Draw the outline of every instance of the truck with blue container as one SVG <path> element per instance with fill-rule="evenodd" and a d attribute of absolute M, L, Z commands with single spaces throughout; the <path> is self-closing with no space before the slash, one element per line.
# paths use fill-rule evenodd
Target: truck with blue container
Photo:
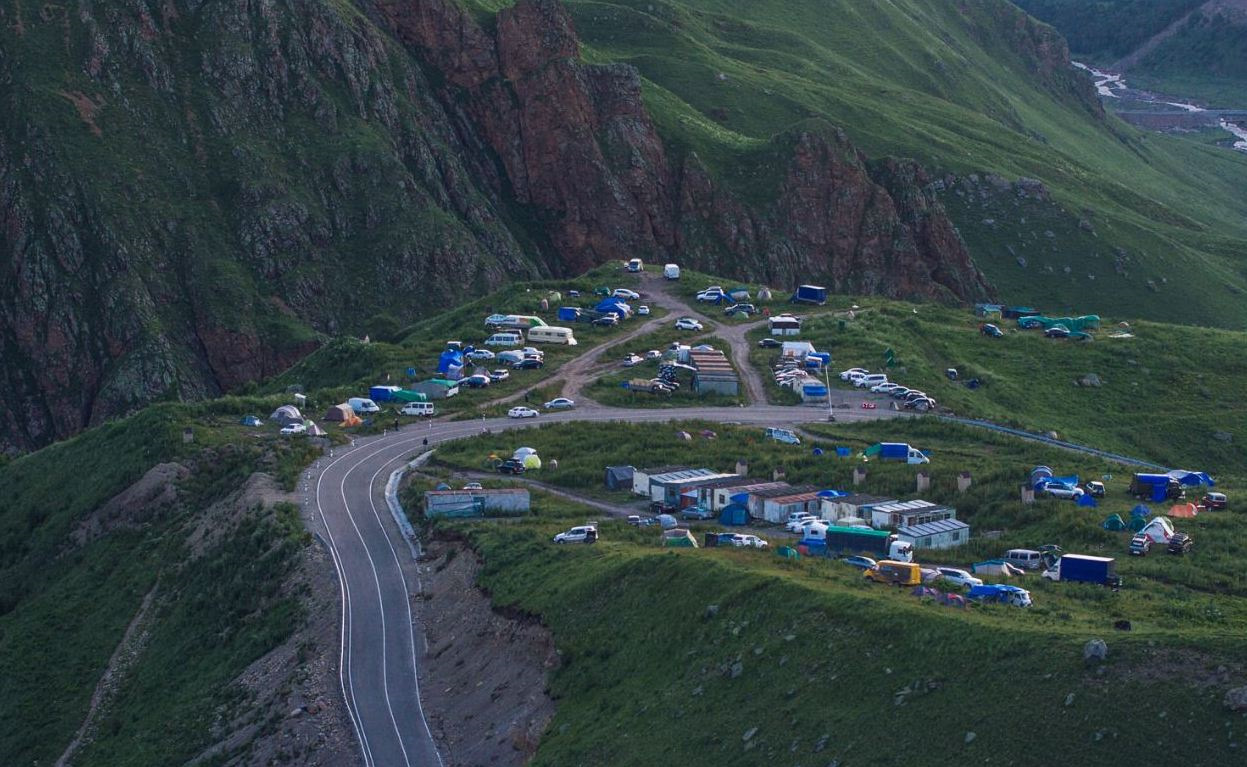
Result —
<path fill-rule="evenodd" d="M 1121 581 L 1115 570 L 1115 558 L 1073 554 L 1063 554 L 1054 565 L 1042 573 L 1043 577 L 1053 581 L 1084 582 L 1116 587 L 1120 586 Z"/>
<path fill-rule="evenodd" d="M 828 293 L 825 287 L 810 285 L 799 285 L 789 301 L 792 303 L 804 303 L 816 305 L 825 305 L 827 300 Z"/>
<path fill-rule="evenodd" d="M 925 464 L 930 462 L 929 456 L 906 443 L 879 443 L 863 451 L 867 458 L 874 457 L 881 461 L 900 462 L 910 464 Z"/>
<path fill-rule="evenodd" d="M 801 544 L 807 547 L 810 554 L 831 557 L 843 555 L 865 555 L 900 562 L 913 562 L 912 545 L 899 539 L 897 535 L 888 531 L 860 527 L 841 527 L 815 523 L 807 526 Z"/>
<path fill-rule="evenodd" d="M 1178 479 L 1167 474 L 1137 473 L 1133 475 L 1129 490 L 1131 494 L 1137 498 L 1159 502 L 1170 500 L 1182 500 L 1185 496 L 1185 491 Z"/>

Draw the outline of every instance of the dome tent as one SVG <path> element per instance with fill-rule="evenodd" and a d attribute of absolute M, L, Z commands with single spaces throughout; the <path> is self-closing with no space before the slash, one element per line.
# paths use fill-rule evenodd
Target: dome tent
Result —
<path fill-rule="evenodd" d="M 270 420 L 277 421 L 282 427 L 293 424 L 302 424 L 304 419 L 299 410 L 294 405 L 282 405 L 275 410 L 270 416 Z"/>
<path fill-rule="evenodd" d="M 541 458 L 536 454 L 534 453 L 527 456 L 523 459 L 524 468 L 528 470 L 538 470 L 542 468 L 542 463 Z"/>

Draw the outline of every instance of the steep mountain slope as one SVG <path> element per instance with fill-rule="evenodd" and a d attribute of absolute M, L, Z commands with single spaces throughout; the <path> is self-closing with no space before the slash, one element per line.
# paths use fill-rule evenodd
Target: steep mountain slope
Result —
<path fill-rule="evenodd" d="M 738 161 L 752 172 L 765 167 L 769 183 L 744 195 L 718 180 L 731 172 L 670 153 L 641 101 L 641 82 L 630 67 L 585 65 L 570 21 L 556 2 L 525 2 L 482 24 L 452 2 L 262 2 L 230 5 L 128 0 L 33 9 L 17 3 L 0 11 L 0 207 L 4 216 L 0 281 L 0 344 L 6 361 L 0 404 L 17 418 L 0 447 L 38 445 L 157 398 L 207 396 L 278 371 L 317 343 L 313 330 L 365 332 L 370 318 L 407 320 L 511 278 L 574 271 L 612 257 L 657 254 L 789 282 L 801 274 L 825 279 L 842 288 L 909 296 L 973 298 L 988 288 L 918 167 L 903 161 L 872 163 L 821 118 L 783 126 L 781 136 Z"/>
<path fill-rule="evenodd" d="M 1241 327 L 1247 318 L 1242 240 L 1247 234 L 1247 203 L 1239 192 L 1247 182 L 1247 157 L 1141 132 L 1103 114 L 1086 79 L 1069 69 L 1066 45 L 1052 29 L 1029 18 L 1010 3 L 993 0 L 865 2 L 809 0 L 570 0 L 568 4 L 591 59 L 630 62 L 653 87 L 645 91 L 652 114 L 671 144 L 688 147 L 713 167 L 735 168 L 751 147 L 765 146 L 771 135 L 810 115 L 825 115 L 870 153 L 914 157 L 931 172 L 975 260 L 1001 295 L 1016 300 L 1186 322 Z M 741 173 L 741 185 L 764 188 L 766 177 Z"/>

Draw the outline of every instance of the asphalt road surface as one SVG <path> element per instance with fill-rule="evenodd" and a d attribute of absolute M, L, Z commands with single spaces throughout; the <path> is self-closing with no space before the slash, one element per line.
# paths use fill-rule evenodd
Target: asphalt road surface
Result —
<path fill-rule="evenodd" d="M 590 407 L 520 420 L 503 418 L 419 424 L 380 436 L 358 439 L 351 448 L 339 447 L 315 466 L 311 489 L 341 585 L 341 651 L 339 669 L 342 691 L 361 750 L 362 763 L 369 767 L 430 767 L 443 764 L 422 711 L 416 661 L 426 649 L 422 628 L 414 624 L 409 582 L 419 591 L 418 574 L 408 546 L 387 508 L 383 490 L 391 472 L 431 445 L 481 433 L 573 421 L 660 422 L 689 419 L 760 425 L 793 425 L 825 420 L 825 411 L 817 408 L 756 406 L 743 408 L 629 409 Z M 837 411 L 838 421 L 868 420 L 898 416 L 894 410 Z"/>

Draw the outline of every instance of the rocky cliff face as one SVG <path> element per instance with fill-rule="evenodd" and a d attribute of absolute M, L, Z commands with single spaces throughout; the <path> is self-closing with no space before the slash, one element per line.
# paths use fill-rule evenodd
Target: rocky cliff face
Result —
<path fill-rule="evenodd" d="M 358 330 L 368 317 L 385 312 L 405 320 L 511 278 L 577 272 L 606 260 L 640 255 L 782 284 L 805 278 L 892 296 L 973 298 L 988 290 L 951 223 L 929 192 L 923 170 L 905 162 L 868 162 L 835 128 L 815 121 L 779 138 L 764 162 L 775 186 L 764 200 L 739 198 L 693 155 L 673 156 L 643 106 L 639 76 L 629 66 L 585 64 L 570 18 L 554 0 L 520 0 L 486 28 L 451 0 L 360 0 L 354 5 L 296 0 L 202 3 L 195 0 L 83 0 L 75 8 L 14 6 L 0 10 L 0 343 L 5 359 L 0 405 L 15 416 L 2 446 L 35 446 L 162 396 L 209 396 L 278 371 L 317 343 L 312 331 Z"/>

